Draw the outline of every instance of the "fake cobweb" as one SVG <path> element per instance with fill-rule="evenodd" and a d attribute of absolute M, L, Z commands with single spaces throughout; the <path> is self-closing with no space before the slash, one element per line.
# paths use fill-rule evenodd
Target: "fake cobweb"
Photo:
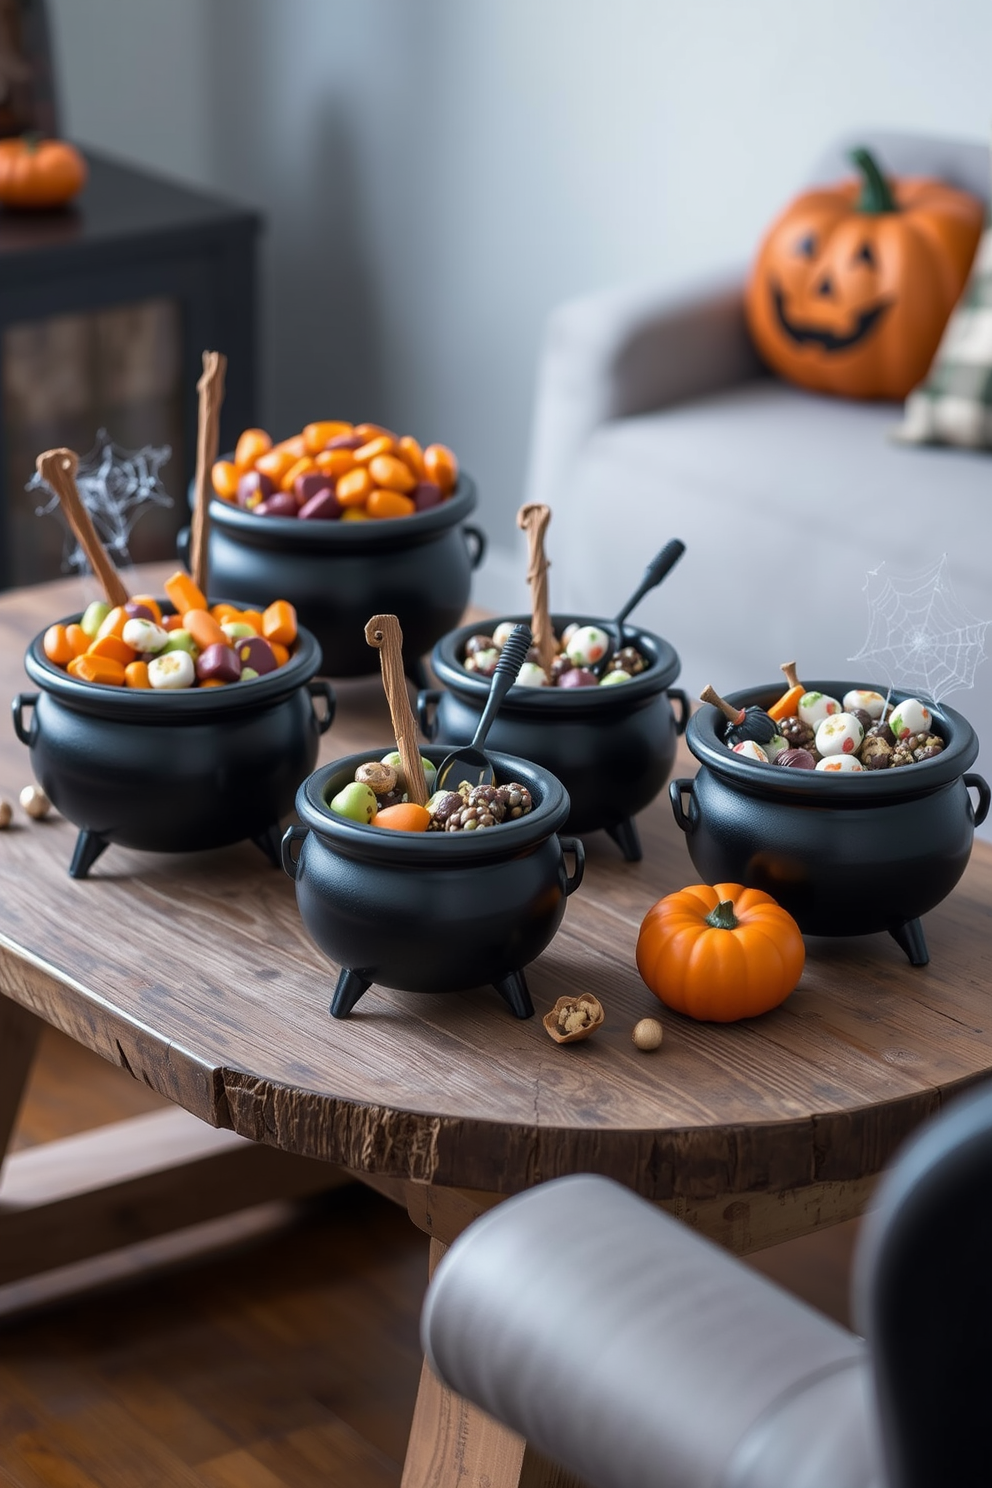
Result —
<path fill-rule="evenodd" d="M 131 561 L 127 544 L 134 526 L 143 513 L 153 506 L 168 507 L 174 503 L 160 481 L 159 472 L 171 455 L 171 446 L 147 446 L 134 452 L 118 446 L 102 428 L 92 450 L 80 459 L 76 480 L 81 499 L 88 510 L 100 539 L 118 567 L 128 567 Z M 70 573 L 88 572 L 88 562 L 63 515 L 58 497 L 37 472 L 24 489 L 43 493 L 45 501 L 35 509 L 38 516 L 55 515 L 62 523 L 65 531 L 63 569 Z"/>
<path fill-rule="evenodd" d="M 848 659 L 870 661 L 890 686 L 936 702 L 949 693 L 973 687 L 976 668 L 985 657 L 985 635 L 989 622 L 976 619 L 958 600 L 948 574 L 946 553 L 937 564 L 918 574 L 896 578 L 883 573 L 884 564 L 868 573 L 865 588 L 870 618 L 868 635 L 860 651 Z"/>

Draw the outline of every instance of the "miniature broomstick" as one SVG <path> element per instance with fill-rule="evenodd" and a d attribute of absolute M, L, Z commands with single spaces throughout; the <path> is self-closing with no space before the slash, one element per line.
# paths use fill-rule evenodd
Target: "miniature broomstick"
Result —
<path fill-rule="evenodd" d="M 402 631 L 396 615 L 379 614 L 372 617 L 364 628 L 368 645 L 379 648 L 383 681 L 408 798 L 417 805 L 426 806 L 428 791 L 417 739 L 417 727 L 407 692 L 402 650 Z"/>
<path fill-rule="evenodd" d="M 806 690 L 798 677 L 795 660 L 781 664 L 780 669 L 784 674 L 789 688 L 768 710 L 769 717 L 777 721 L 793 716 L 797 710 L 799 702 Z"/>
<path fill-rule="evenodd" d="M 203 354 L 203 372 L 197 384 L 199 402 L 193 512 L 191 526 L 189 564 L 190 574 L 197 588 L 205 595 L 208 591 L 208 549 L 209 505 L 211 490 L 211 472 L 219 451 L 219 419 L 223 401 L 227 359 L 222 353 L 207 350 Z"/>
<path fill-rule="evenodd" d="M 55 448 L 37 456 L 36 466 L 41 477 L 56 494 L 67 520 L 111 606 L 123 606 L 129 602 L 130 596 L 111 558 L 99 538 L 89 512 L 80 495 L 75 479 L 79 462 L 75 452 L 67 448 Z"/>
<path fill-rule="evenodd" d="M 707 685 L 699 694 L 701 700 L 717 707 L 729 721 L 724 733 L 724 739 L 731 746 L 749 740 L 760 744 L 769 742 L 778 732 L 776 721 L 764 710 L 754 705 L 740 709 L 719 696 L 711 686 Z"/>
<path fill-rule="evenodd" d="M 544 552 L 544 536 L 551 517 L 551 509 L 544 504 L 532 503 L 519 508 L 517 525 L 527 533 L 529 547 L 528 578 L 531 591 L 533 645 L 537 650 L 540 664 L 549 678 L 551 664 L 556 651 L 555 639 L 548 606 L 547 570 L 551 566 Z"/>

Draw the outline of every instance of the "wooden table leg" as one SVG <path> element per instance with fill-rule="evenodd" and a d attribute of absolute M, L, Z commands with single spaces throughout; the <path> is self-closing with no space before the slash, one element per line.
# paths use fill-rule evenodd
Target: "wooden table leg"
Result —
<path fill-rule="evenodd" d="M 1 1168 L 10 1141 L 43 1025 L 37 1016 L 5 997 L 0 996 L 0 1164 Z"/>

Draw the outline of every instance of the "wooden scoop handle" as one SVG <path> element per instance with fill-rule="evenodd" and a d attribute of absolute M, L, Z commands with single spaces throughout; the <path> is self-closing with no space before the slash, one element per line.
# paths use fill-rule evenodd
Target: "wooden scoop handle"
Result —
<path fill-rule="evenodd" d="M 98 579 L 111 606 L 121 606 L 128 603 L 130 596 L 97 533 L 90 515 L 79 493 L 75 478 L 78 468 L 78 457 L 71 449 L 55 448 L 37 456 L 36 466 L 42 478 L 55 492 L 72 530 L 84 553 L 94 574 Z"/>
<path fill-rule="evenodd" d="M 720 709 L 731 723 L 738 724 L 743 720 L 745 714 L 743 709 L 738 709 L 718 695 L 709 683 L 699 694 L 701 700 L 709 703 Z"/>
<path fill-rule="evenodd" d="M 551 517 L 551 508 L 541 503 L 530 503 L 520 508 L 517 519 L 518 526 L 527 533 L 529 547 L 528 578 L 531 590 L 533 644 L 538 652 L 540 664 L 548 676 L 556 648 L 548 603 L 547 569 L 551 566 L 544 552 L 544 536 Z"/>
<path fill-rule="evenodd" d="M 206 595 L 209 587 L 208 558 L 209 503 L 211 498 L 211 472 L 219 451 L 219 422 L 224 393 L 224 384 L 227 361 L 223 353 L 206 350 L 203 354 L 203 372 L 197 384 L 199 398 L 194 497 L 189 554 L 190 573 L 196 586 Z"/>
<path fill-rule="evenodd" d="M 379 649 L 383 681 L 408 796 L 415 804 L 426 805 L 428 793 L 417 737 L 417 727 L 408 696 L 402 654 L 402 631 L 396 616 L 380 614 L 372 617 L 365 626 L 365 636 L 368 644 Z"/>

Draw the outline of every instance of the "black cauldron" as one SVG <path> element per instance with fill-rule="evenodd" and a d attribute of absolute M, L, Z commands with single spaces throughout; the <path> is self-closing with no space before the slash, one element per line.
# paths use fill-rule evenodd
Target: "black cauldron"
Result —
<path fill-rule="evenodd" d="M 643 856 L 633 817 L 655 798 L 666 782 L 675 756 L 677 736 L 684 730 L 689 710 L 685 693 L 671 686 L 680 671 L 680 659 L 667 640 L 627 624 L 624 637 L 650 660 L 646 671 L 617 686 L 566 689 L 512 686 L 489 733 L 489 744 L 553 771 L 565 787 L 571 803 L 566 829 L 579 834 L 602 828 L 616 841 L 627 861 L 638 861 Z M 418 700 L 419 725 L 425 737 L 462 745 L 472 739 L 489 693 L 489 679 L 467 672 L 461 662 L 466 640 L 486 627 L 477 624 L 461 627 L 440 639 L 432 654 L 431 666 L 446 691 L 424 690 Z M 552 618 L 557 634 L 570 623 L 602 624 L 589 616 L 557 615 Z M 513 616 L 512 622 L 529 621 L 530 616 Z M 677 719 L 671 703 L 680 705 Z"/>
<path fill-rule="evenodd" d="M 297 903 L 306 929 L 322 951 L 342 966 L 329 1010 L 336 1017 L 345 1017 L 372 982 L 402 991 L 446 993 L 492 983 L 520 1019 L 534 1012 L 522 970 L 549 945 L 563 917 L 566 899 L 581 883 L 585 855 L 580 842 L 556 836 L 568 814 L 568 797 L 559 780 L 532 764 L 501 753 L 490 753 L 499 782 L 518 781 L 530 790 L 535 804 L 529 815 L 491 828 L 465 833 L 410 833 L 361 824 L 333 814 L 326 803 L 350 780 L 359 764 L 384 756 L 390 747 L 355 754 L 321 767 L 300 786 L 295 805 L 303 826 L 290 826 L 283 839 L 283 865 L 296 882 Z M 447 750 L 427 748 L 423 757 L 439 765 Z M 575 856 L 575 871 L 569 877 L 562 856 L 568 851 Z M 293 858 L 293 842 L 303 838 L 298 860 Z"/>
<path fill-rule="evenodd" d="M 80 829 L 69 874 L 81 879 L 109 844 L 156 852 L 194 852 L 250 838 L 278 866 L 282 830 L 278 822 L 291 812 L 297 787 L 316 762 L 319 736 L 331 726 L 336 700 L 328 682 L 314 677 L 320 666 L 320 649 L 313 635 L 301 627 L 293 656 L 281 668 L 257 678 L 223 687 L 171 691 L 102 686 L 79 681 L 46 659 L 41 634 L 28 647 L 24 667 L 42 692 L 19 694 L 13 701 L 14 729 L 31 751 L 34 775 L 59 812 Z M 323 697 L 325 708 L 319 718 L 311 700 Z"/>
<path fill-rule="evenodd" d="M 692 863 L 706 882 L 736 882 L 768 892 L 795 918 L 804 934 L 843 936 L 889 931 L 914 965 L 926 965 L 929 956 L 919 917 L 943 900 L 961 878 L 970 854 L 975 826 L 984 820 L 990 805 L 990 788 L 980 775 L 966 773 L 978 753 L 978 738 L 966 719 L 948 707 L 933 709 L 935 730 L 945 741 L 945 750 L 934 759 L 901 768 L 839 774 L 771 766 L 735 755 L 722 740 L 725 718 L 717 708 L 706 704 L 690 720 L 686 735 L 689 748 L 702 765 L 694 779 L 672 780 L 669 789 L 675 819 L 684 832 Z M 781 684 L 732 693 L 728 700 L 738 707 L 770 706 L 781 693 Z M 851 687 L 872 687 L 869 683 L 818 681 L 808 687 L 839 698 Z M 977 808 L 972 806 L 969 789 L 978 792 Z M 893 691 L 894 702 L 909 695 Z"/>
<path fill-rule="evenodd" d="M 465 521 L 478 502 L 474 482 L 463 473 L 451 498 L 438 507 L 403 518 L 351 522 L 258 516 L 222 500 L 211 500 L 209 514 L 208 562 L 211 590 L 231 595 L 233 601 L 286 599 L 294 605 L 301 622 L 314 633 L 323 652 L 323 671 L 333 677 L 362 676 L 379 671 L 379 653 L 365 642 L 364 628 L 372 614 L 396 614 L 403 632 L 405 668 L 418 688 L 427 684 L 421 659 L 447 630 L 460 621 L 469 598 L 472 572 L 482 561 L 487 543 L 481 529 Z M 185 562 L 189 541 L 189 528 L 179 534 L 178 551 Z"/>

